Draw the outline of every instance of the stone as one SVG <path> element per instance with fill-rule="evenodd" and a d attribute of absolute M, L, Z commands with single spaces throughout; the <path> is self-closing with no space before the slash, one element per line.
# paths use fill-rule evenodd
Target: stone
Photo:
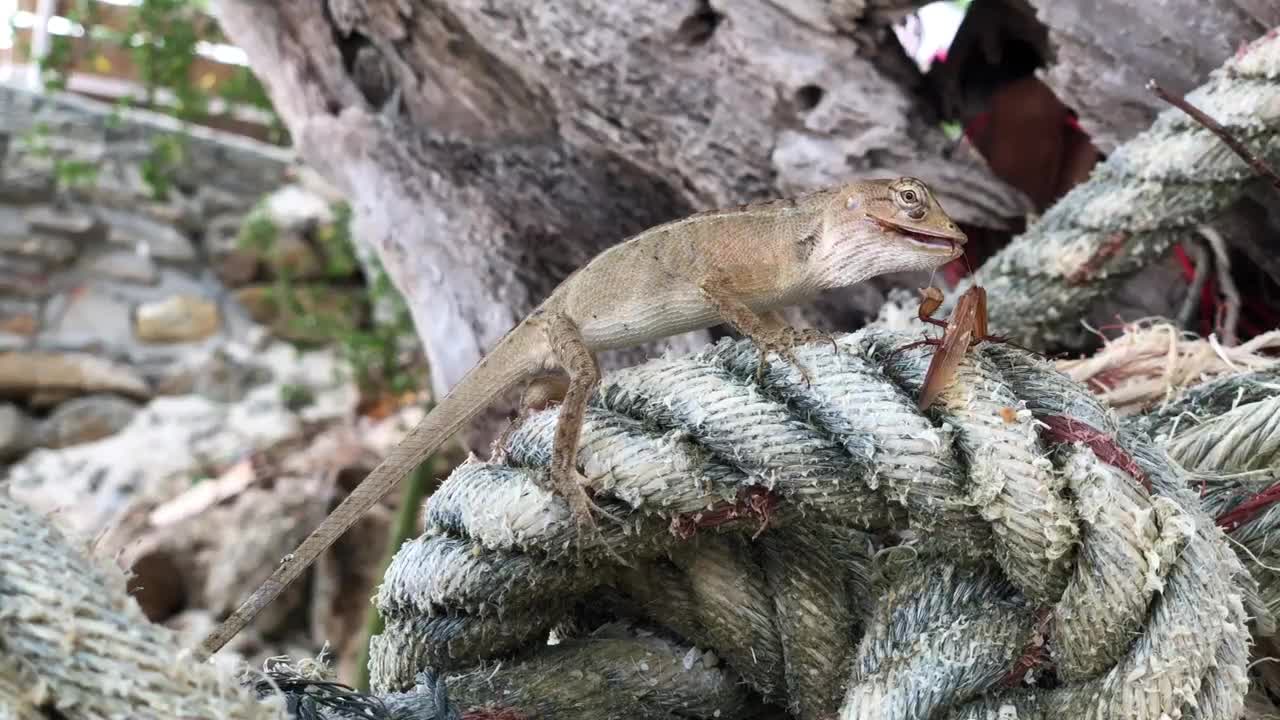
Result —
<path fill-rule="evenodd" d="M 367 319 L 368 309 L 362 294 L 357 291 L 324 285 L 296 285 L 288 287 L 289 303 L 280 302 L 286 289 L 271 285 L 251 285 L 236 290 L 232 295 L 245 309 L 255 322 L 268 326 L 276 336 L 294 342 L 307 343 L 332 341 L 335 334 L 356 329 Z M 283 309 L 290 306 L 298 308 L 296 313 Z M 323 323 L 314 322 L 316 318 L 323 318 Z"/>
<path fill-rule="evenodd" d="M 0 299 L 0 333 L 7 333 L 29 337 L 34 336 L 39 328 L 39 303 L 26 299 Z"/>
<path fill-rule="evenodd" d="M 105 227 L 98 218 L 84 211 L 68 208 L 59 208 L 48 204 L 28 209 L 24 214 L 26 222 L 35 232 L 82 241 L 82 242 L 102 239 Z"/>
<path fill-rule="evenodd" d="M 0 352 L 5 352 L 26 349 L 32 345 L 32 341 L 29 337 L 17 335 L 12 333 L 0 332 Z"/>
<path fill-rule="evenodd" d="M 35 421 L 13 404 L 0 404 L 0 462 L 6 462 L 22 455 L 35 446 Z"/>
<path fill-rule="evenodd" d="M 46 202 L 55 195 L 55 182 L 52 174 L 33 172 L 11 172 L 0 173 L 0 202 L 16 205 L 22 205 Z"/>
<path fill-rule="evenodd" d="M 283 232 L 304 230 L 309 227 L 334 221 L 334 213 L 328 200 L 318 194 L 309 191 L 296 183 L 279 188 L 263 199 L 260 209 L 274 226 Z"/>
<path fill-rule="evenodd" d="M 36 445 L 48 448 L 61 448 L 90 442 L 115 434 L 127 426 L 138 412 L 138 407 L 135 403 L 118 396 L 109 394 L 79 397 L 59 405 L 50 415 L 38 424 L 35 430 Z"/>
<path fill-rule="evenodd" d="M 284 277 L 295 280 L 310 280 L 318 278 L 323 274 L 323 264 L 317 252 L 299 233 L 287 232 L 277 236 L 265 258 L 273 276 Z"/>
<path fill-rule="evenodd" d="M 119 281 L 149 285 L 154 285 L 159 280 L 159 273 L 155 263 L 150 256 L 135 251 L 123 250 L 107 250 L 87 258 L 82 266 L 88 274 Z"/>
<path fill-rule="evenodd" d="M 109 207 L 134 211 L 140 206 L 150 202 L 150 192 L 137 165 L 116 159 L 108 159 L 99 165 L 97 175 L 93 182 L 78 190 L 98 207 Z"/>
<path fill-rule="evenodd" d="M 152 394 L 146 382 L 127 366 L 99 358 L 87 353 L 32 351 L 0 352 L 0 394 L 31 394 L 39 391 L 56 390 L 76 391 L 80 394 L 99 393 L 116 393 L 131 397 L 144 398 Z"/>
<path fill-rule="evenodd" d="M 0 315 L 0 332 L 15 335 L 30 337 L 35 335 L 38 329 L 38 322 L 34 315 L 24 313 L 15 315 Z"/>
<path fill-rule="evenodd" d="M 252 388 L 241 400 L 229 404 L 194 395 L 156 398 L 138 410 L 132 421 L 119 432 L 88 443 L 57 449 L 37 448 L 10 467 L 6 478 L 10 495 L 43 513 L 58 509 L 57 523 L 71 530 L 93 534 L 120 521 L 124 513 L 138 501 L 157 503 L 190 489 L 194 479 L 207 478 L 211 468 L 225 468 L 257 451 L 301 435 L 309 423 L 352 422 L 360 393 L 349 380 L 350 371 L 331 348 L 302 352 L 278 341 L 247 360 L 261 366 L 272 378 L 268 383 Z M 303 410 L 293 411 L 286 406 L 284 387 L 291 385 L 306 387 L 317 400 Z"/>
<path fill-rule="evenodd" d="M 241 246 L 239 232 L 242 216 L 238 214 L 224 214 L 213 218 L 207 225 L 204 232 L 204 248 L 215 273 L 226 286 L 235 287 L 250 283 L 257 275 L 262 260 L 258 252 Z"/>
<path fill-rule="evenodd" d="M 270 372 L 259 365 L 243 361 L 234 357 L 221 347 L 165 366 L 163 375 L 155 379 L 156 394 L 169 395 L 196 394 L 220 402 L 236 402 L 242 399 L 251 388 L 271 380 Z"/>
<path fill-rule="evenodd" d="M 77 246 L 73 241 L 65 237 L 33 233 L 23 234 L 0 234 L 0 252 L 16 256 L 21 259 L 28 259 L 55 266 L 64 266 L 77 256 Z"/>
<path fill-rule="evenodd" d="M 135 303 L 125 296 L 100 282 L 92 282 L 74 286 L 48 300 L 44 305 L 42 326 L 37 345 L 43 348 L 88 350 L 98 349 L 110 352 L 115 355 L 125 355 L 120 351 L 132 337 L 131 314 Z"/>
<path fill-rule="evenodd" d="M 213 269 L 215 273 L 223 283 L 231 287 L 236 287 L 249 283 L 257 276 L 260 262 L 253 253 L 242 251 L 233 251 L 213 260 Z"/>
<path fill-rule="evenodd" d="M 47 272 L 41 263 L 33 259 L 0 255 L 0 294 L 26 298 L 42 298 L 51 291 Z"/>
<path fill-rule="evenodd" d="M 63 390 L 41 390 L 33 393 L 27 397 L 26 404 L 29 408 L 38 412 L 52 409 L 77 397 L 77 393 L 73 390 Z"/>
<path fill-rule="evenodd" d="M 116 209 L 98 208 L 99 217 L 109 226 L 108 243 L 140 251 L 158 260 L 176 262 L 189 262 L 197 259 L 196 247 L 187 236 L 172 225 L 133 213 Z"/>
<path fill-rule="evenodd" d="M 206 339 L 218 331 L 220 323 L 220 316 L 216 303 L 209 299 L 192 295 L 177 295 L 162 300 L 140 304 L 134 313 L 134 331 L 141 341 L 153 343 L 190 342 Z"/>
<path fill-rule="evenodd" d="M 199 208 L 201 216 L 210 217 L 224 213 L 233 213 L 241 218 L 247 211 L 250 204 L 245 197 L 210 185 L 201 185 L 196 189 L 194 200 Z"/>

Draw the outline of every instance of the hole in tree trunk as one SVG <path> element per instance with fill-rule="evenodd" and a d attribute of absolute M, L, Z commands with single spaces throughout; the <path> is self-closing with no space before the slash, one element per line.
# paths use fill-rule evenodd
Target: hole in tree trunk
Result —
<path fill-rule="evenodd" d="M 796 104 L 803 113 L 814 109 L 822 100 L 825 94 L 825 90 L 817 85 L 808 84 L 801 87 L 795 92 Z"/>
<path fill-rule="evenodd" d="M 724 16 L 713 9 L 708 2 L 703 1 L 696 12 L 685 19 L 677 30 L 677 39 L 684 44 L 695 46 L 704 44 L 710 40 Z"/>

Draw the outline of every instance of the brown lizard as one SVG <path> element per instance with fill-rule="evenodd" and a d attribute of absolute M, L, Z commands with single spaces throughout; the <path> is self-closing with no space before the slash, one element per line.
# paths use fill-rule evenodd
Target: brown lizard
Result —
<path fill-rule="evenodd" d="M 563 281 L 540 306 L 512 330 L 465 376 L 236 611 L 195 650 L 202 659 L 217 651 L 407 474 L 492 402 L 523 383 L 544 383 L 557 370 L 567 372 L 569 382 L 544 393 L 562 398 L 550 471 L 550 485 L 568 504 L 580 524 L 594 527 L 593 505 L 576 465 L 576 451 L 586 404 L 600 378 L 594 352 L 631 346 L 724 322 L 756 343 L 763 355 L 770 351 L 797 365 L 791 347 L 826 335 L 787 327 L 774 311 L 810 299 L 823 290 L 849 286 L 874 276 L 897 271 L 931 270 L 959 256 L 966 237 L 919 179 L 900 178 L 854 182 L 803 196 L 705 212 L 654 227 L 604 251 Z"/>

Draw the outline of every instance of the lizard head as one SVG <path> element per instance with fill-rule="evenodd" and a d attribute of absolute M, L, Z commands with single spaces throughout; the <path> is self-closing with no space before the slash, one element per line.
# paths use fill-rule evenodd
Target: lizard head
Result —
<path fill-rule="evenodd" d="M 828 284 L 849 285 L 871 276 L 908 270 L 931 270 L 961 256 L 967 237 L 947 214 L 924 183 L 910 176 L 852 183 L 835 192 L 824 216 L 822 262 L 825 266 Z"/>

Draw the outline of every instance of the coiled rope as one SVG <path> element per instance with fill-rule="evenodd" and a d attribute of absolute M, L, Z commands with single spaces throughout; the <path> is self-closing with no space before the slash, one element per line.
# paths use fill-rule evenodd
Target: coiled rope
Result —
<path fill-rule="evenodd" d="M 1280 372 L 1265 371 L 1205 384 L 1164 409 L 1120 423 L 1085 390 L 1036 357 L 999 343 L 978 345 L 928 414 L 913 403 L 930 350 L 891 353 L 913 335 L 870 329 L 796 351 L 814 381 L 807 386 L 795 368 L 773 359 L 757 384 L 755 350 L 748 343 L 724 341 L 699 355 L 659 360 L 608 376 L 593 401 L 583 439 L 583 469 L 621 523 L 603 522 L 604 547 L 593 537 L 578 538 L 564 505 L 542 487 L 556 411 L 538 412 L 514 432 L 500 460 L 462 465 L 428 504 L 432 532 L 402 548 L 376 599 L 388 621 L 371 658 L 379 702 L 330 689 L 326 704 L 314 703 L 315 682 L 268 675 L 290 698 L 298 718 L 755 718 L 766 700 L 801 717 L 994 717 L 1014 707 L 1021 717 L 1238 717 L 1247 688 L 1248 634 L 1270 635 L 1278 593 L 1270 531 L 1277 515 L 1263 482 L 1280 474 L 1276 413 Z M 0 708 L 16 718 L 42 718 L 51 710 L 88 718 L 275 718 L 286 714 L 205 667 L 185 662 L 170 631 L 146 623 L 115 571 L 100 566 L 24 506 L 0 495 Z M 1193 470 L 1178 469 L 1162 446 Z"/>
<path fill-rule="evenodd" d="M 429 533 L 401 548 L 376 598 L 387 625 L 371 652 L 371 677 L 379 692 L 409 689 L 424 668 L 440 671 L 458 708 L 527 717 L 738 717 L 743 706 L 740 684 L 802 717 L 978 717 L 1010 705 L 1023 717 L 1237 717 L 1247 690 L 1248 616 L 1268 617 L 1250 577 L 1200 502 L 1188 476 L 1142 434 L 1123 425 L 1080 386 L 1025 351 L 988 343 L 971 352 L 952 383 L 926 415 L 913 404 L 930 351 L 891 352 L 915 337 L 871 328 L 826 344 L 797 349 L 813 381 L 776 359 L 756 384 L 758 354 L 748 341 L 724 341 L 700 355 L 658 360 L 608 376 L 592 402 L 582 436 L 581 467 L 619 523 L 604 520 L 600 537 L 579 537 L 564 505 L 542 487 L 557 410 L 536 413 L 510 435 L 498 461 L 466 463 L 428 503 Z M 574 637 L 573 627 L 620 614 L 679 647 L 655 652 L 652 637 L 633 637 L 594 659 L 598 637 Z M 878 549 L 909 558 L 890 572 L 873 560 Z M 700 648 L 714 648 L 717 681 L 709 686 Z M 684 655 L 689 677 L 659 669 Z M 566 626 L 567 640 L 547 648 L 546 633 Z"/>
<path fill-rule="evenodd" d="M 72 545 L 49 521 L 0 491 L 0 720 L 47 720 L 51 718 L 82 718 L 86 720 L 175 720 L 180 717 L 207 720 L 263 720 L 285 716 L 278 697 L 266 703 L 257 702 L 232 679 L 211 666 L 186 662 L 174 632 L 150 622 L 126 590 L 124 576 L 112 565 L 89 557 L 84 546 Z"/>

